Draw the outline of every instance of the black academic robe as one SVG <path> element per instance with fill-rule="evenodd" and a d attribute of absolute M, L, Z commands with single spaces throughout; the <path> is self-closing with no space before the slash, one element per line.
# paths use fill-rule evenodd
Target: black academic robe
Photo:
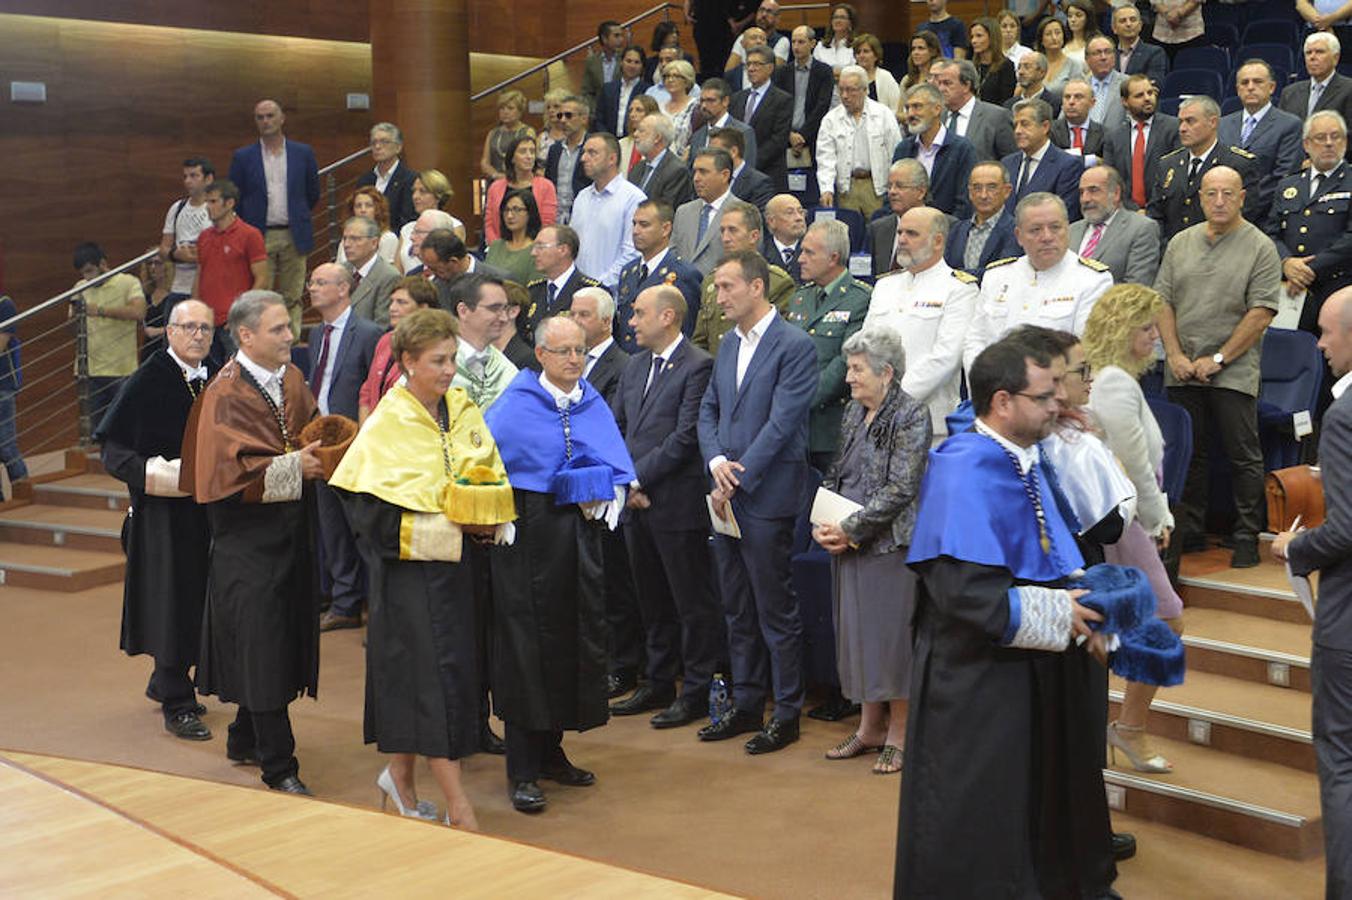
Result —
<path fill-rule="evenodd" d="M 459 759 L 477 752 L 479 745 L 479 688 L 473 584 L 469 563 L 400 560 L 400 529 L 403 510 L 371 495 L 337 491 L 367 568 L 370 615 L 367 632 L 364 734 L 366 743 L 374 743 L 384 753 L 412 753 L 435 758 Z"/>
<path fill-rule="evenodd" d="M 102 460 L 107 472 L 127 485 L 132 505 L 122 527 L 122 545 L 127 558 L 120 648 L 129 655 L 149 654 L 161 665 L 184 668 L 197 663 L 207 579 L 207 557 L 210 539 L 205 510 L 191 498 L 152 497 L 145 492 L 145 464 L 150 457 L 180 458 L 183 434 L 198 385 L 190 387 L 177 363 L 163 349 L 153 352 L 139 369 L 127 379 L 116 401 L 103 418 L 97 438 L 103 444 Z"/>
<path fill-rule="evenodd" d="M 586 520 L 577 504 L 556 505 L 552 494 L 514 489 L 517 519 L 515 544 L 492 548 L 492 575 L 494 608 L 493 665 L 493 703 L 495 714 L 514 726 L 536 731 L 586 730 L 608 722 L 605 592 L 602 550 L 603 522 Z"/>
<path fill-rule="evenodd" d="M 908 723 L 894 890 L 895 897 L 1051 898 L 1097 896 L 1110 885 L 1116 873 L 1108 845 L 1107 814 L 1101 775 L 1102 753 L 1088 746 L 1088 733 L 1079 718 L 1089 706 L 1091 685 L 1079 649 L 1057 654 L 999 646 L 1009 618 L 1007 591 L 1016 584 L 1009 570 L 939 557 L 914 565 L 920 577 L 914 625 L 911 711 Z"/>

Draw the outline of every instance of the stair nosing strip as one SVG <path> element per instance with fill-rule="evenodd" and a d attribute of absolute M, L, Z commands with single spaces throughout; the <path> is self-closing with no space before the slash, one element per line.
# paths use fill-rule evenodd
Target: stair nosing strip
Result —
<path fill-rule="evenodd" d="M 1278 662 L 1307 669 L 1310 665 L 1310 658 L 1280 651 L 1270 650 L 1197 636 L 1184 634 L 1181 639 L 1184 645 L 1267 661 Z"/>
<path fill-rule="evenodd" d="M 63 569 L 30 564 L 14 564 L 0 562 L 0 571 L 61 577 L 74 577 L 77 572 L 73 569 Z"/>
<path fill-rule="evenodd" d="M 1284 826 L 1300 829 L 1311 821 L 1305 816 L 1281 811 L 1191 788 L 1183 787 L 1145 778 L 1105 767 L 1103 771 L 1104 782 L 1127 788 L 1132 788 L 1176 799 L 1185 800 L 1225 811 L 1260 819 Z"/>
<path fill-rule="evenodd" d="M 1285 592 L 1269 588 L 1243 586 L 1217 580 L 1192 576 L 1184 576 L 1179 579 L 1181 585 L 1227 591 L 1239 594 L 1245 594 L 1295 603 L 1299 602 L 1294 593 L 1289 591 Z"/>
<path fill-rule="evenodd" d="M 1156 698 L 1151 704 L 1151 710 L 1180 716 L 1185 718 L 1203 720 L 1214 724 L 1296 741 L 1307 744 L 1312 744 L 1312 733 L 1308 731 L 1198 708 Z M 1121 703 L 1123 699 L 1123 692 L 1116 690 L 1109 690 L 1109 699 Z"/>
<path fill-rule="evenodd" d="M 103 497 L 122 500 L 129 500 L 129 495 L 125 490 L 119 491 L 114 489 L 63 485 L 59 482 L 52 482 L 34 486 L 37 493 L 48 492 L 84 496 Z"/>
<path fill-rule="evenodd" d="M 11 519 L 0 519 L 0 528 L 11 527 L 28 528 L 56 532 L 120 539 L 120 532 L 112 530 L 83 525 L 70 525 Z"/>

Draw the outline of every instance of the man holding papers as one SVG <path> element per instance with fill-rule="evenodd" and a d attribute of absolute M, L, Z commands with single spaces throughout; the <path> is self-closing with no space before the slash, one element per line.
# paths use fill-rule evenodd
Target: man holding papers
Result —
<path fill-rule="evenodd" d="M 781 319 L 765 295 L 770 276 L 765 259 L 755 250 L 729 252 L 713 272 L 717 303 L 734 328 L 720 343 L 712 377 L 701 403 L 698 430 L 701 451 L 712 479 L 715 510 L 733 510 L 741 531 L 740 540 L 719 533 L 713 541 L 728 630 L 734 686 L 734 712 L 700 731 L 701 740 L 725 740 L 747 732 L 759 732 L 745 744 L 749 754 L 773 752 L 797 740 L 804 688 L 802 666 L 802 621 L 789 581 L 789 561 L 795 518 L 806 501 L 809 410 L 818 385 L 817 356 L 812 337 Z M 773 683 L 774 711 L 770 723 L 763 723 L 765 701 Z"/>
<path fill-rule="evenodd" d="M 813 509 L 814 538 L 833 555 L 833 591 L 837 660 L 842 694 L 863 706 L 859 730 L 825 753 L 827 759 L 842 760 L 877 752 L 872 771 L 879 775 L 900 773 L 910 688 L 911 632 L 915 579 L 905 560 L 916 513 L 916 499 L 932 434 L 928 408 L 900 388 L 906 360 L 900 334 L 881 326 L 860 331 L 844 341 L 845 380 L 853 398 L 843 416 L 840 452 L 827 473 Z"/>
<path fill-rule="evenodd" d="M 1277 559 L 1287 559 L 1293 576 L 1305 576 L 1319 570 L 1319 600 L 1314 620 L 1311 664 L 1313 741 L 1317 759 L 1325 837 L 1327 896 L 1346 896 L 1352 889 L 1352 604 L 1352 396 L 1347 391 L 1352 382 L 1352 288 L 1344 288 L 1331 295 L 1320 308 L 1318 325 L 1322 332 L 1319 345 L 1338 380 L 1332 387 L 1333 402 L 1323 416 L 1319 445 L 1319 458 L 1326 513 L 1325 523 L 1307 530 L 1281 532 L 1273 541 L 1272 550 Z"/>

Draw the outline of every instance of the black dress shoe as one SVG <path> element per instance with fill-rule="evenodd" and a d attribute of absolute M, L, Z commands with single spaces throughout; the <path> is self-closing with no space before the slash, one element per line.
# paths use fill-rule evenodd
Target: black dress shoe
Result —
<path fill-rule="evenodd" d="M 573 765 L 565 760 L 562 764 L 551 766 L 545 766 L 541 768 L 540 777 L 567 786 L 581 787 L 593 785 L 596 780 L 595 773 Z"/>
<path fill-rule="evenodd" d="M 653 727 L 660 729 L 678 727 L 706 717 L 708 713 L 707 701 L 692 699 L 688 700 L 683 696 L 674 701 L 664 710 L 651 718 L 650 723 Z"/>
<path fill-rule="evenodd" d="M 486 753 L 497 755 L 506 755 L 506 748 L 504 740 L 496 735 L 489 726 L 485 723 L 481 729 L 480 742 L 480 751 Z"/>
<path fill-rule="evenodd" d="M 1249 568 L 1257 566 L 1261 563 L 1256 540 L 1237 541 L 1232 554 L 1231 568 Z"/>
<path fill-rule="evenodd" d="M 1134 835 L 1127 833 L 1118 833 L 1114 832 L 1111 836 L 1111 845 L 1113 857 L 1117 861 L 1123 861 L 1134 857 L 1137 847 Z"/>
<path fill-rule="evenodd" d="M 159 704 L 163 704 L 163 699 L 158 697 L 148 686 L 144 695 L 151 701 Z M 205 706 L 197 702 L 190 711 L 200 717 L 206 714 L 207 710 Z"/>
<path fill-rule="evenodd" d="M 641 686 L 628 698 L 611 705 L 610 712 L 616 716 L 628 716 L 650 711 L 663 709 L 672 703 L 675 698 L 675 686 L 656 686 L 650 682 Z"/>
<path fill-rule="evenodd" d="M 536 813 L 542 811 L 546 805 L 546 796 L 535 781 L 521 781 L 509 783 L 509 797 L 514 808 L 518 811 L 528 813 Z"/>
<path fill-rule="evenodd" d="M 764 723 L 760 716 L 740 710 L 735 710 L 717 722 L 699 729 L 697 736 L 702 741 L 717 741 L 729 739 L 741 734 L 761 731 Z"/>
<path fill-rule="evenodd" d="M 607 676 L 608 697 L 614 699 L 635 689 L 637 685 L 637 678 L 635 674 L 621 673 Z"/>
<path fill-rule="evenodd" d="M 823 721 L 839 721 L 850 716 L 859 714 L 861 710 L 860 704 L 852 702 L 843 696 L 838 688 L 833 688 L 831 696 L 822 704 L 814 708 L 807 713 L 808 717 Z"/>
<path fill-rule="evenodd" d="M 184 740 L 201 741 L 211 740 L 212 736 L 210 731 L 201 720 L 198 715 L 191 711 L 184 711 L 165 720 L 165 729 L 176 737 Z"/>
<path fill-rule="evenodd" d="M 782 719 L 772 718 L 762 731 L 750 739 L 745 746 L 747 753 L 754 755 L 768 753 L 780 750 L 799 739 L 799 719 L 795 717 L 791 719 Z"/>
<path fill-rule="evenodd" d="M 273 785 L 269 785 L 270 790 L 294 794 L 309 796 L 313 796 L 312 793 L 300 779 L 296 776 L 292 775 Z"/>

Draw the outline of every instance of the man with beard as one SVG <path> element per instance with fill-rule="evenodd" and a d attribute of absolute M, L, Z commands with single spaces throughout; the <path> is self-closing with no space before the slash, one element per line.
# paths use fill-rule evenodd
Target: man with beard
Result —
<path fill-rule="evenodd" d="M 1129 198 L 1129 209 L 1145 209 L 1150 199 L 1150 192 L 1159 178 L 1160 159 L 1179 147 L 1179 122 L 1176 117 L 1163 113 L 1157 113 L 1158 89 L 1145 74 L 1127 77 L 1120 89 L 1129 121 L 1104 133 L 1103 159 L 1122 175 L 1125 184 L 1124 205 Z"/>
<path fill-rule="evenodd" d="M 867 224 L 868 244 L 871 248 L 872 275 L 876 278 L 897 268 L 895 257 L 895 238 L 899 218 L 909 210 L 926 205 L 926 198 L 929 192 L 929 180 L 922 164 L 914 159 L 902 159 L 893 163 L 889 172 L 887 197 L 890 211 L 887 215 L 879 215 Z"/>
<path fill-rule="evenodd" d="M 1079 181 L 1080 207 L 1083 218 L 1070 226 L 1069 245 L 1079 256 L 1099 261 L 1108 266 L 1115 284 L 1130 283 L 1152 285 L 1159 265 L 1159 239 L 1157 223 L 1147 217 L 1122 210 L 1123 181 L 1117 171 L 1105 164 L 1086 169 Z"/>
<path fill-rule="evenodd" d="M 907 90 L 905 104 L 905 123 L 907 134 L 897 146 L 893 154 L 893 162 L 909 158 L 916 158 L 925 169 L 929 180 L 929 204 L 959 219 L 968 217 L 972 210 L 967 194 L 968 177 L 977 160 L 970 142 L 947 129 L 941 122 L 942 98 L 937 89 L 928 84 L 919 84 Z"/>

